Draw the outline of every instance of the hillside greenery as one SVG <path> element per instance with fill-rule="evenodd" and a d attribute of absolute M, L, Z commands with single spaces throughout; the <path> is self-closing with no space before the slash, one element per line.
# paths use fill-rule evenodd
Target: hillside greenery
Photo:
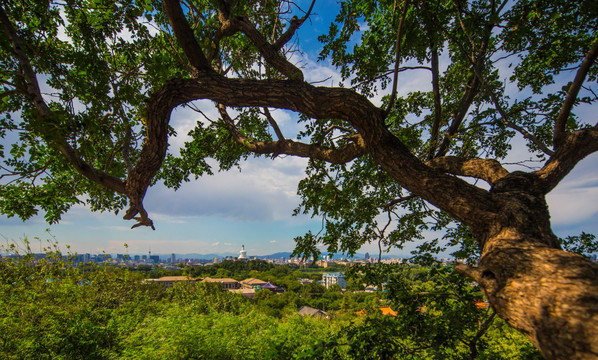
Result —
<path fill-rule="evenodd" d="M 0 259 L 0 358 L 5 359 L 367 359 L 539 359 L 539 353 L 525 337 L 508 326 L 488 309 L 479 309 L 474 304 L 483 297 L 479 288 L 444 266 L 371 265 L 346 270 L 350 285 L 364 282 L 384 287 L 384 291 L 375 292 L 353 291 L 342 292 L 337 285 L 327 289 L 315 282 L 301 286 L 297 278 L 316 278 L 313 268 L 306 272 L 300 269 L 257 261 L 243 265 L 218 264 L 216 272 L 229 267 L 228 276 L 237 277 L 249 268 L 248 275 L 273 282 L 286 289 L 283 294 L 274 294 L 266 290 L 259 291 L 253 299 L 221 290 L 217 285 L 198 282 L 194 284 L 175 283 L 171 288 L 143 281 L 149 273 L 131 268 L 108 265 L 73 266 L 68 256 L 63 255 L 56 244 L 49 244 L 45 258 L 36 257 L 26 243 L 22 246 L 10 245 L 1 251 L 12 254 Z M 327 318 L 301 317 L 297 310 L 304 305 L 326 310 Z M 383 315 L 379 308 L 390 306 L 398 315 Z M 212 274 L 212 267 L 199 267 L 206 274 Z M 170 274 L 184 273 L 190 269 L 181 269 Z M 257 266 L 265 270 L 253 270 Z"/>

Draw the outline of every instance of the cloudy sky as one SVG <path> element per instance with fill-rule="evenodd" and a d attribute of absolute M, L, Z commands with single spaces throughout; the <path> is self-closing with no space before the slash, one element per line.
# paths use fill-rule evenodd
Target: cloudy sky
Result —
<path fill-rule="evenodd" d="M 60 224 L 49 226 L 39 217 L 25 222 L 0 215 L 0 242 L 17 241 L 27 238 L 33 241 L 34 248 L 47 239 L 56 239 L 62 246 L 69 244 L 74 251 L 94 253 L 105 251 L 109 253 L 125 252 L 124 243 L 128 244 L 128 253 L 143 253 L 209 253 L 238 252 L 243 243 L 250 255 L 264 255 L 280 251 L 291 251 L 294 247 L 293 238 L 311 230 L 317 232 L 321 225 L 320 220 L 304 216 L 292 217 L 292 212 L 299 202 L 296 192 L 297 183 L 302 178 L 306 160 L 290 157 L 273 159 L 251 159 L 242 164 L 242 171 L 233 170 L 201 178 L 197 181 L 185 184 L 176 192 L 159 185 L 149 189 L 144 205 L 157 226 L 155 232 L 147 228 L 130 229 L 131 222 L 122 220 L 121 216 L 108 213 L 92 213 L 83 206 L 73 207 Z M 548 197 L 554 231 L 560 236 L 576 235 L 583 231 L 598 234 L 598 154 L 594 154 L 579 164 L 569 176 Z M 335 0 L 316 1 L 315 14 L 298 35 L 304 55 L 300 62 L 308 81 L 324 81 L 324 85 L 337 85 L 340 80 L 339 74 L 327 62 L 316 62 L 318 44 L 315 36 L 325 32 L 337 8 Z M 174 112 L 171 124 L 179 135 L 171 140 L 171 150 L 176 151 L 186 140 L 186 134 L 198 120 L 198 114 L 188 109 L 179 109 Z M 429 87 L 429 79 L 414 76 L 400 78 L 400 94 Z M 296 131 L 295 115 L 277 110 L 274 114 L 287 138 Z M 514 139 L 515 151 L 508 161 L 526 160 L 531 157 L 521 145 L 520 139 Z M 365 245 L 361 252 L 377 253 L 377 246 Z M 198 105 L 208 110 L 213 108 L 207 101 Z M 596 122 L 596 117 L 588 110 L 588 121 Z"/>

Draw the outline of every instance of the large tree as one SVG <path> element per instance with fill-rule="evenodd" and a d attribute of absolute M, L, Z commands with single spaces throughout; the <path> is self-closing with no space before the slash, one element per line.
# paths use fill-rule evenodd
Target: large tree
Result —
<path fill-rule="evenodd" d="M 598 150 L 598 126 L 594 120 L 577 116 L 575 110 L 595 111 L 598 45 L 598 10 L 593 1 L 522 0 L 516 1 L 382 1 L 350 0 L 342 2 L 336 21 L 322 37 L 321 57 L 339 68 L 346 86 L 328 87 L 307 83 L 300 65 L 300 48 L 293 40 L 299 27 L 308 27 L 313 3 L 299 10 L 293 2 L 216 0 L 62 1 L 11 0 L 0 5 L 1 136 L 11 138 L 11 150 L 0 148 L 4 161 L 0 212 L 28 219 L 42 209 L 48 221 L 54 222 L 74 204 L 85 200 L 94 211 L 127 209 L 124 218 L 140 226 L 154 226 L 142 202 L 148 188 L 158 179 L 175 188 L 192 177 L 212 172 L 207 157 L 217 160 L 221 169 L 229 169 L 251 154 L 275 157 L 282 154 L 310 158 L 306 179 L 300 183 L 301 211 L 324 217 L 323 232 L 297 238 L 299 252 L 314 252 L 319 241 L 332 250 L 356 251 L 364 242 L 376 241 L 386 249 L 420 237 L 421 230 L 448 229 L 446 239 L 463 253 L 476 253 L 478 265 L 455 268 L 480 283 L 494 311 L 512 326 L 525 333 L 548 359 L 588 359 L 598 357 L 598 267 L 583 257 L 563 250 L 552 230 L 545 197 L 585 157 Z M 167 154 L 170 113 L 181 105 L 203 112 L 193 101 L 201 99 L 213 100 L 220 117 L 199 121 L 188 142 L 177 155 Z M 515 138 L 521 138 L 540 163 L 536 169 L 509 172 L 501 163 Z M 293 140 L 284 134 L 270 108 L 294 111 L 302 129 Z M 418 72 L 423 88 L 398 97 L 405 72 Z M 435 241 L 421 244 L 422 251 L 439 247 Z M 380 107 L 371 100 L 384 93 Z"/>

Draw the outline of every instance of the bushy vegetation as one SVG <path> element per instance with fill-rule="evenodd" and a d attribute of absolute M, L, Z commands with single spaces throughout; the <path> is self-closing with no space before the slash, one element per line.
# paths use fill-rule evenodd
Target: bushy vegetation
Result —
<path fill-rule="evenodd" d="M 44 257 L 34 256 L 26 244 L 20 254 L 14 245 L 5 250 L 14 255 L 0 259 L 0 358 L 6 359 L 370 359 L 531 359 L 539 357 L 537 351 L 524 337 L 507 326 L 488 309 L 478 309 L 474 303 L 482 297 L 479 289 L 451 271 L 450 267 L 386 266 L 371 266 L 351 269 L 348 273 L 352 282 L 369 282 L 385 288 L 384 292 L 342 291 L 337 285 L 327 289 L 316 283 L 301 285 L 296 279 L 310 273 L 288 267 L 254 264 L 264 267 L 264 271 L 239 267 L 238 271 L 279 284 L 287 290 L 282 294 L 274 294 L 266 290 L 258 291 L 253 299 L 221 290 L 217 285 L 204 283 L 177 283 L 170 288 L 143 280 L 148 272 L 109 265 L 90 265 L 75 267 L 53 244 Z M 297 310 L 304 305 L 326 310 L 328 318 L 301 317 Z M 389 306 L 397 312 L 396 316 L 382 315 L 381 306 Z M 238 276 L 231 267 L 231 276 Z M 355 313 L 364 309 L 361 316 Z"/>

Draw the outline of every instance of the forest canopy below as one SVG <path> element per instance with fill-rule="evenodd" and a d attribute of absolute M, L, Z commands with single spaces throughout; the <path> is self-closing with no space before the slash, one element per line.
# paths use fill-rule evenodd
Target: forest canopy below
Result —
<path fill-rule="evenodd" d="M 185 359 L 380 359 L 541 359 L 540 354 L 527 339 L 500 319 L 487 307 L 479 307 L 482 295 L 479 288 L 444 266 L 393 265 L 382 270 L 371 266 L 351 273 L 346 292 L 333 285 L 327 289 L 316 282 L 328 269 L 269 264 L 260 260 L 245 262 L 227 261 L 210 266 L 189 266 L 176 270 L 166 270 L 157 266 L 145 265 L 134 267 L 88 264 L 72 265 L 74 257 L 62 253 L 56 244 L 49 243 L 46 254 L 32 254 L 27 244 L 0 249 L 4 256 L 0 261 L 0 357 L 4 359 L 151 359 L 162 358 Z M 275 294 L 265 289 L 257 291 L 252 299 L 221 289 L 218 284 L 199 282 L 207 276 L 233 278 L 240 280 L 250 277 L 272 282 L 284 289 L 284 293 Z M 169 287 L 146 279 L 183 274 L 197 282 L 180 281 Z M 301 316 L 299 310 L 304 306 L 324 310 L 322 317 Z M 364 284 L 377 281 L 391 291 L 364 291 Z M 381 308 L 393 309 L 391 314 L 382 314 Z"/>

